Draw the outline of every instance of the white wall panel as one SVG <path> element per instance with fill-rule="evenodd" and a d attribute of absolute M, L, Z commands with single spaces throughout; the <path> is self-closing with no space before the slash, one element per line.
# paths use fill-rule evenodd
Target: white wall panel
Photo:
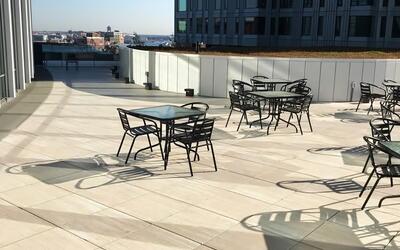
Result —
<path fill-rule="evenodd" d="M 161 90 L 163 90 L 167 91 L 168 89 L 168 74 L 169 70 L 168 65 L 168 55 L 166 54 L 160 54 L 159 63 L 159 67 L 160 71 L 159 76 L 159 86 Z"/>
<path fill-rule="evenodd" d="M 173 54 L 169 54 L 168 57 L 168 91 L 173 92 L 178 92 L 178 71 L 177 73 L 178 67 L 178 57 Z"/>
<path fill-rule="evenodd" d="M 319 99 L 319 90 L 320 76 L 321 66 L 321 62 L 317 61 L 307 61 L 305 67 L 305 76 L 308 80 L 308 85 L 312 90 L 314 97 L 314 101 L 318 101 Z"/>
<path fill-rule="evenodd" d="M 266 76 L 270 78 L 272 78 L 273 74 L 273 67 L 274 63 L 273 60 L 269 59 L 259 59 L 258 62 L 258 70 L 257 75 L 261 75 Z"/>
<path fill-rule="evenodd" d="M 395 79 L 396 81 L 400 81 L 400 61 L 396 62 Z"/>
<path fill-rule="evenodd" d="M 383 81 L 385 80 L 386 70 L 386 61 L 377 61 L 376 63 L 375 72 L 374 83 L 378 85 L 382 85 Z"/>
<path fill-rule="evenodd" d="M 294 80 L 301 79 L 305 78 L 305 61 L 303 60 L 292 60 L 290 61 L 289 78 L 290 80 Z"/>
<path fill-rule="evenodd" d="M 225 58 L 219 58 L 219 57 L 215 59 L 214 64 L 214 89 L 213 96 L 216 97 L 226 97 L 226 95 L 228 87 L 228 78 L 227 80 L 228 72 L 228 60 Z"/>
<path fill-rule="evenodd" d="M 212 57 L 202 57 L 201 60 L 200 84 L 200 94 L 206 96 L 213 96 L 214 88 L 214 60 Z"/>
<path fill-rule="evenodd" d="M 274 65 L 273 78 L 288 79 L 289 79 L 289 62 L 291 62 L 287 59 L 279 59 L 275 60 L 274 61 Z"/>
<path fill-rule="evenodd" d="M 394 61 L 388 61 L 386 65 L 386 68 L 385 79 L 395 79 L 396 69 L 396 62 Z"/>
<path fill-rule="evenodd" d="M 367 63 L 367 60 L 364 64 L 363 70 L 363 74 L 362 81 L 370 83 L 374 83 L 375 77 L 375 62 L 368 61 Z"/>
<path fill-rule="evenodd" d="M 359 83 L 362 81 L 363 67 L 363 62 L 361 61 L 351 62 L 350 65 L 350 74 L 349 81 L 352 85 L 352 82 L 355 86 L 353 94 L 353 101 L 359 100 L 360 96 L 360 87 Z M 352 92 L 350 91 L 348 98 L 349 101 L 351 98 L 350 93 Z"/>
<path fill-rule="evenodd" d="M 250 79 L 255 76 L 257 75 L 257 67 L 258 67 L 256 59 L 244 59 L 243 62 L 243 73 L 242 77 L 243 81 L 250 83 Z"/>
<path fill-rule="evenodd" d="M 320 87 L 319 90 L 319 100 L 322 101 L 332 101 L 333 97 L 334 86 L 335 80 L 336 63 L 335 62 L 323 61 L 321 65 Z"/>
<path fill-rule="evenodd" d="M 235 80 L 242 80 L 242 64 L 243 60 L 239 59 L 229 59 L 228 62 L 228 92 L 233 90 L 232 87 L 232 81 Z M 227 94 L 228 96 L 228 93 Z"/>
<path fill-rule="evenodd" d="M 198 95 L 200 94 L 200 58 L 198 57 L 190 56 L 189 59 L 189 86 L 195 90 L 195 94 Z"/>
<path fill-rule="evenodd" d="M 334 89 L 334 96 L 333 100 L 336 101 L 346 101 L 347 99 L 349 88 L 350 82 L 349 84 L 350 63 L 348 62 L 337 62 L 336 67 L 336 71 Z"/>
<path fill-rule="evenodd" d="M 184 90 L 189 87 L 189 67 L 188 56 L 182 55 L 181 55 L 177 57 L 178 59 L 178 69 L 177 67 L 178 76 L 177 74 L 178 80 L 178 93 L 182 93 L 186 92 Z"/>

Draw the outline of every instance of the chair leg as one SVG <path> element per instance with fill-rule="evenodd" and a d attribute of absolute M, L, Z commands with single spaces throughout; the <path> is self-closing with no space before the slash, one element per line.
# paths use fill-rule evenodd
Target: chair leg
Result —
<path fill-rule="evenodd" d="M 124 134 L 119 147 L 118 151 L 116 156 L 119 157 L 120 152 L 123 145 L 123 143 L 127 134 L 127 130 Z"/>
<path fill-rule="evenodd" d="M 147 137 L 149 144 L 151 152 L 153 152 L 153 150 L 151 140 L 149 135 L 147 135 Z"/>
<path fill-rule="evenodd" d="M 368 165 L 371 155 L 369 154 L 364 166 L 362 173 L 365 173 L 367 169 Z"/>
<path fill-rule="evenodd" d="M 293 113 L 291 113 L 288 120 L 287 127 L 289 127 L 289 124 L 291 120 L 293 117 Z"/>
<path fill-rule="evenodd" d="M 391 183 L 391 187 L 395 186 L 394 185 L 393 178 L 391 177 L 390 179 Z"/>
<path fill-rule="evenodd" d="M 358 103 L 356 110 L 356 112 L 358 112 L 362 99 L 362 97 L 361 97 Z"/>
<path fill-rule="evenodd" d="M 303 131 L 301 125 L 301 119 L 298 114 L 295 114 L 297 118 L 299 127 L 301 134 L 302 135 L 303 135 Z"/>
<path fill-rule="evenodd" d="M 311 132 L 313 132 L 313 129 L 310 117 L 309 111 L 307 111 L 307 116 L 310 128 Z"/>
<path fill-rule="evenodd" d="M 374 110 L 373 106 L 374 100 L 375 99 L 371 99 L 370 101 L 371 103 L 367 113 L 368 116 L 370 112 Z"/>
<path fill-rule="evenodd" d="M 161 139 L 162 135 L 160 134 L 158 134 L 158 138 L 159 144 L 160 149 L 163 162 L 165 160 L 164 156 L 164 152 L 162 146 L 162 140 Z"/>
<path fill-rule="evenodd" d="M 261 108 L 258 110 L 259 112 L 260 123 L 261 129 L 263 129 L 262 118 L 262 113 Z"/>
<path fill-rule="evenodd" d="M 241 130 L 240 129 L 241 124 L 245 115 L 244 111 L 243 113 L 238 126 L 237 131 Z"/>
<path fill-rule="evenodd" d="M 244 111 L 244 116 L 246 123 L 246 125 L 250 125 L 249 124 L 247 113 L 248 112 Z"/>
<path fill-rule="evenodd" d="M 359 197 L 361 197 L 365 191 L 371 179 L 374 174 L 374 172 L 371 172 L 371 173 L 368 178 L 359 195 Z"/>
<path fill-rule="evenodd" d="M 230 113 L 227 120 L 225 127 L 227 127 L 229 123 L 233 110 L 233 108 L 231 108 Z"/>
<path fill-rule="evenodd" d="M 193 178 L 193 173 L 191 161 L 190 156 L 190 151 L 187 145 L 185 145 L 187 156 L 189 166 L 191 175 Z"/>
<path fill-rule="evenodd" d="M 362 209 L 363 211 L 366 206 L 369 200 L 372 195 L 372 194 L 377 186 L 380 180 L 380 178 L 378 178 L 375 183 L 368 196 L 363 205 L 361 209 Z"/>
<path fill-rule="evenodd" d="M 195 162 L 198 157 L 196 156 L 198 156 L 198 152 L 199 142 L 197 142 L 196 147 L 194 158 L 193 162 L 194 161 Z M 200 159 L 199 160 L 200 162 Z"/>
<path fill-rule="evenodd" d="M 279 125 L 281 115 L 279 112 L 278 116 L 278 120 L 277 118 L 276 124 L 274 130 L 275 131 L 276 131 Z"/>
<path fill-rule="evenodd" d="M 216 173 L 218 171 L 217 166 L 215 155 L 215 154 L 212 142 L 210 140 L 209 144 L 210 142 L 210 145 L 212 153 L 213 158 L 214 166 Z"/>
<path fill-rule="evenodd" d="M 125 164 L 127 164 L 131 154 L 135 141 L 137 137 L 134 137 L 129 151 L 126 159 Z"/>

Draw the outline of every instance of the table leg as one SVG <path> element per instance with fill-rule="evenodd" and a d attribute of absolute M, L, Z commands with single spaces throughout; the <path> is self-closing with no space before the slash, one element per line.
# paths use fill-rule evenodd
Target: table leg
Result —
<path fill-rule="evenodd" d="M 165 145 L 164 150 L 164 170 L 167 170 L 169 156 L 170 148 L 170 127 L 169 123 L 164 124 L 166 125 Z"/>

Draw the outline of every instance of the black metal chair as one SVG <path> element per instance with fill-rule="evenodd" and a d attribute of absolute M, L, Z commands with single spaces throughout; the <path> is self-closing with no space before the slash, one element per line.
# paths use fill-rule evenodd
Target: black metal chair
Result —
<path fill-rule="evenodd" d="M 400 121 L 400 115 L 394 111 L 394 106 L 396 105 L 389 101 L 385 101 L 380 103 L 381 107 L 381 114 L 382 118 L 390 119 L 395 120 L 396 120 Z"/>
<path fill-rule="evenodd" d="M 289 126 L 289 124 L 294 115 L 295 116 L 296 116 L 301 134 L 303 135 L 303 130 L 301 125 L 302 115 L 306 113 L 311 132 L 313 132 L 313 128 L 311 123 L 310 114 L 310 108 L 312 101 L 313 97 L 314 96 L 310 93 L 301 98 L 293 99 L 289 101 L 282 104 L 281 113 L 282 113 L 286 112 L 290 114 L 287 126 Z M 278 125 L 278 121 L 275 127 L 275 129 L 276 129 Z"/>
<path fill-rule="evenodd" d="M 304 87 L 306 87 L 307 83 L 307 79 L 299 79 L 297 80 L 282 86 L 281 89 L 281 91 L 295 92 L 295 93 L 302 92 Z"/>
<path fill-rule="evenodd" d="M 206 119 L 202 120 L 197 120 L 193 122 L 193 130 L 187 130 L 181 134 L 174 135 L 173 139 L 175 144 L 176 145 L 185 149 L 187 154 L 187 158 L 189 165 L 191 176 L 193 176 L 192 161 L 190 155 L 191 153 L 195 153 L 195 160 L 198 155 L 198 149 L 202 147 L 210 147 L 211 149 L 215 171 L 218 171 L 217 166 L 214 149 L 213 145 L 211 140 L 215 121 L 214 119 Z"/>
<path fill-rule="evenodd" d="M 247 112 L 252 111 L 257 111 L 259 115 L 260 121 L 262 118 L 262 114 L 261 103 L 260 105 L 261 100 L 245 95 L 238 94 L 233 92 L 229 92 L 230 98 L 230 103 L 231 101 L 230 108 L 231 109 L 226 124 L 225 128 L 226 127 L 228 126 L 233 111 L 241 112 L 242 114 L 237 130 L 238 132 L 239 130 L 244 117 L 248 125 L 248 119 Z M 261 130 L 262 128 L 262 122 L 261 124 Z"/>
<path fill-rule="evenodd" d="M 370 103 L 370 106 L 367 114 L 374 110 L 373 104 L 376 99 L 385 99 L 387 94 L 385 89 L 374 84 L 363 82 L 361 82 L 360 85 L 361 92 L 361 96 L 358 104 L 356 110 L 357 113 L 362 102 L 369 103 Z M 384 94 L 372 92 L 372 88 L 376 88 L 384 92 Z"/>
<path fill-rule="evenodd" d="M 376 188 L 380 180 L 384 178 L 390 178 L 392 182 L 393 178 L 400 178 L 400 165 L 392 164 L 391 159 L 384 164 L 377 164 L 374 155 L 380 152 L 385 154 L 389 156 L 390 154 L 383 149 L 379 144 L 380 139 L 371 137 L 364 137 L 364 139 L 367 143 L 370 156 L 372 165 L 374 169 L 369 176 L 362 190 L 358 196 L 361 197 L 368 185 L 374 173 L 377 177 L 377 179 L 365 201 L 361 209 L 363 210 L 366 206 L 369 200 Z M 379 203 L 379 207 L 381 207 L 382 203 L 385 198 L 382 198 Z"/>
<path fill-rule="evenodd" d="M 373 138 L 376 138 L 382 141 L 391 141 L 391 133 L 395 126 L 400 126 L 400 121 L 396 121 L 391 119 L 383 118 L 375 118 L 370 121 L 371 134 Z M 369 154 L 364 166 L 362 173 L 365 173 L 368 166 L 369 161 L 371 158 L 371 154 Z"/>
<path fill-rule="evenodd" d="M 233 80 L 232 84 L 233 90 L 234 93 L 239 94 L 245 94 L 249 92 L 253 91 L 253 86 L 250 84 L 243 81 L 237 80 Z"/>
<path fill-rule="evenodd" d="M 271 91 L 275 90 L 273 85 L 269 85 L 259 80 L 261 79 L 265 79 L 265 80 L 269 79 L 268 77 L 264 76 L 254 76 L 254 77 L 250 79 L 251 84 L 253 88 L 253 91 Z"/>
<path fill-rule="evenodd" d="M 191 117 L 184 121 L 176 121 L 174 125 L 174 131 L 179 133 L 184 131 L 193 129 L 192 125 L 194 121 L 201 119 L 205 119 L 208 111 L 209 109 L 209 105 L 205 103 L 201 102 L 193 102 L 191 103 L 185 104 L 180 107 L 188 108 L 193 110 L 197 110 L 201 111 L 205 114 L 204 115 L 196 116 Z"/>
<path fill-rule="evenodd" d="M 155 146 L 160 146 L 162 157 L 164 160 L 163 152 L 161 144 L 161 137 L 160 130 L 156 122 L 142 117 L 136 117 L 129 115 L 128 111 L 118 108 L 118 111 L 122 126 L 125 132 L 122 139 L 117 153 L 117 158 L 119 155 L 125 139 L 127 135 L 133 138 L 125 163 L 126 165 L 129 159 L 135 142 L 138 137 L 143 136 L 147 136 L 148 141 L 149 143 L 149 147 L 140 150 L 135 153 L 134 159 L 136 160 L 138 154 L 143 151 L 150 149 L 152 153 Z M 144 121 L 142 126 L 131 127 L 128 116 L 134 118 Z M 158 139 L 158 144 L 152 146 L 150 135 L 155 135 Z"/>

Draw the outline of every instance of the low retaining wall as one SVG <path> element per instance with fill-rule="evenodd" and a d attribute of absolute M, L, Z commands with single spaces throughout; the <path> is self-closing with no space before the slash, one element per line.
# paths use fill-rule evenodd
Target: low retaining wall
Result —
<path fill-rule="evenodd" d="M 280 78 L 292 80 L 307 78 L 314 95 L 314 100 L 321 102 L 336 102 L 358 100 L 360 93 L 359 82 L 362 81 L 380 84 L 386 79 L 400 80 L 400 60 L 392 59 L 377 60 L 345 59 L 279 58 L 255 57 L 219 56 L 214 56 L 183 54 L 147 51 L 124 48 L 120 50 L 120 66 L 122 76 L 128 78 L 133 82 L 140 84 L 147 82 L 146 72 L 149 72 L 149 80 L 162 90 L 180 93 L 184 93 L 184 88 L 193 88 L 197 95 L 213 97 L 227 97 L 231 87 L 232 80 L 236 79 L 249 82 L 251 77 L 257 75 L 263 75 L 274 78 Z M 351 90 L 355 83 L 354 92 Z"/>

